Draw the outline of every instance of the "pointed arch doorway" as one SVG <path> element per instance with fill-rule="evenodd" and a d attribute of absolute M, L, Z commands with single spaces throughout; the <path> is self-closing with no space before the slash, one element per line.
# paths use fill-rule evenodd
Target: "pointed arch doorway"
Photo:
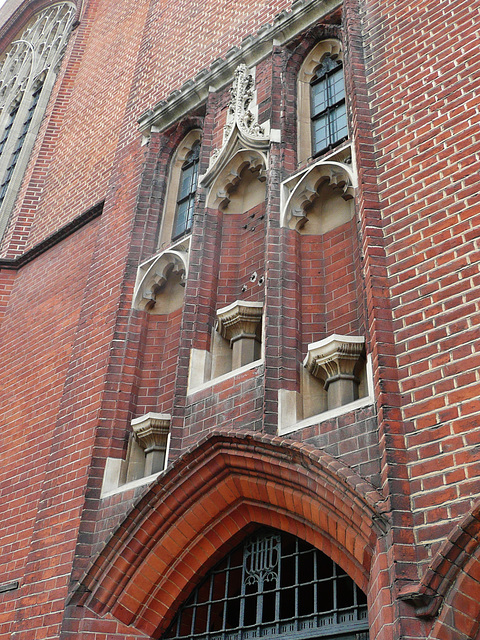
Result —
<path fill-rule="evenodd" d="M 250 640 L 256 638 L 286 639 L 333 638 L 340 640 L 368 640 L 368 629 L 366 596 L 342 568 L 315 547 L 293 535 L 270 528 L 262 527 L 249 536 L 212 568 L 180 607 L 161 640 Z"/>

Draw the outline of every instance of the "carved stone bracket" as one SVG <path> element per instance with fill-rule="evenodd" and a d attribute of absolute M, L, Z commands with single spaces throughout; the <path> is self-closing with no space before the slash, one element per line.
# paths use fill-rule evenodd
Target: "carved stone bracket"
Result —
<path fill-rule="evenodd" d="M 358 398 L 359 370 L 363 366 L 365 339 L 359 336 L 346 336 L 334 334 L 331 336 L 318 342 L 313 343 L 308 346 L 308 352 L 304 362 L 305 367 L 313 376 L 322 380 L 328 393 L 328 408 L 330 409 L 347 404 Z"/>
<path fill-rule="evenodd" d="M 135 438 L 144 451 L 145 455 L 145 476 L 160 471 L 164 468 L 171 417 L 169 414 L 152 413 L 133 419 L 131 423 L 132 428 Z"/>
<path fill-rule="evenodd" d="M 255 360 L 259 357 L 263 308 L 263 303 L 259 302 L 243 301 L 237 301 L 232 304 L 217 311 L 217 330 L 224 339 L 228 340 L 233 350 L 232 361 L 234 369 Z"/>
<path fill-rule="evenodd" d="M 283 183 L 283 188 L 281 214 L 282 227 L 299 228 L 307 220 L 307 209 L 319 196 L 319 191 L 322 185 L 327 183 L 345 200 L 352 199 L 357 185 L 356 175 L 351 165 L 344 162 L 326 160 L 317 162 L 302 173 Z"/>
<path fill-rule="evenodd" d="M 166 250 L 138 266 L 137 278 L 134 290 L 133 305 L 135 309 L 142 310 L 159 315 L 168 313 L 180 307 L 183 300 L 183 289 L 188 272 L 188 245 L 184 243 Z"/>

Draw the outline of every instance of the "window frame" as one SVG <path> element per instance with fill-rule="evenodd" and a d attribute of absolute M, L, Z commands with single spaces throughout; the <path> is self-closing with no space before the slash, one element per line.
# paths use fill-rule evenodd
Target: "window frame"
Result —
<path fill-rule="evenodd" d="M 0 158 L 0 184 L 3 188 L 2 198 L 0 204 L 0 239 L 4 232 L 21 186 L 25 173 L 65 52 L 77 11 L 74 2 L 64 1 L 45 7 L 34 13 L 28 23 L 20 30 L 2 53 L 2 66 L 0 70 L 0 94 L 3 88 L 3 107 L 0 107 L 0 137 L 2 141 L 2 152 Z M 3 85 L 1 72 L 4 65 L 8 65 L 15 56 L 22 60 L 20 68 L 14 70 L 14 75 L 10 82 L 6 73 L 3 77 Z M 47 31 L 47 39 L 43 38 L 49 18 L 52 22 Z M 15 110 L 15 118 L 10 117 Z M 52 35 L 53 41 L 47 40 Z M 58 29 L 58 23 L 62 28 Z"/>
<path fill-rule="evenodd" d="M 157 249 L 163 249 L 182 239 L 190 234 L 191 229 L 180 235 L 175 239 L 173 238 L 175 221 L 177 213 L 178 198 L 182 173 L 182 169 L 194 147 L 198 142 L 201 153 L 202 133 L 201 129 L 191 129 L 177 146 L 172 159 L 168 177 L 166 194 L 159 234 L 158 238 Z M 198 187 L 198 173 L 197 175 L 197 189 Z"/>
<path fill-rule="evenodd" d="M 347 112 L 347 136 L 336 142 L 329 147 L 314 153 L 312 125 L 311 83 L 315 78 L 316 72 L 324 57 L 328 55 L 334 60 L 341 62 L 344 70 L 342 44 L 338 39 L 330 38 L 318 42 L 305 58 L 300 68 L 297 78 L 297 160 L 298 166 L 319 156 L 340 145 L 349 138 L 348 123 L 348 108 Z"/>
<path fill-rule="evenodd" d="M 338 122 L 338 113 L 344 106 L 345 120 L 347 119 L 346 112 L 346 101 L 343 65 L 342 61 L 326 53 L 322 58 L 320 65 L 316 68 L 314 76 L 310 82 L 310 112 L 312 132 L 312 156 L 316 157 L 327 151 L 329 151 L 343 142 L 348 138 L 348 125 L 346 126 L 347 130 L 345 135 L 336 136 L 336 125 Z M 317 150 L 317 145 L 318 141 L 316 131 L 316 123 L 323 118 L 326 122 L 326 126 L 327 134 L 324 139 L 326 144 L 320 146 Z M 324 109 L 315 110 L 315 87 L 319 87 L 322 83 L 325 87 L 325 92 Z M 335 99 L 335 95 L 332 89 L 332 83 L 329 81 L 341 70 L 342 95 L 339 99 Z M 325 69 L 327 60 L 330 60 L 334 66 Z M 324 71 L 321 76 L 318 75 L 323 66 Z"/>

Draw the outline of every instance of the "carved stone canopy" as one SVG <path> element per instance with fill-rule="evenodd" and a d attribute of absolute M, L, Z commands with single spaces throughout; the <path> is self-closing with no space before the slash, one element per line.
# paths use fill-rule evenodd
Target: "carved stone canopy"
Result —
<path fill-rule="evenodd" d="M 245 64 L 240 64 L 236 69 L 231 90 L 231 98 L 228 109 L 226 123 L 224 127 L 222 147 L 213 151 L 210 160 L 209 168 L 201 180 L 201 185 L 207 188 L 211 185 L 234 155 L 240 150 L 267 150 L 270 142 L 270 132 L 263 126 L 258 123 L 255 113 L 257 108 L 254 102 L 255 90 L 255 84 L 253 76 Z"/>
<path fill-rule="evenodd" d="M 188 272 L 188 245 L 184 243 L 170 248 L 151 258 L 140 265 L 137 270 L 137 278 L 134 290 L 133 301 L 133 308 L 159 315 L 165 314 L 181 306 L 183 299 L 183 289 Z M 169 280 L 172 284 L 172 292 L 167 287 Z M 166 295 L 161 296 L 163 291 L 167 291 Z"/>
<path fill-rule="evenodd" d="M 152 412 L 134 419 L 131 422 L 132 429 L 136 439 L 145 452 L 145 454 L 155 451 L 165 451 L 167 439 L 170 429 L 170 424 L 171 416 L 167 414 L 154 413 Z"/>
<path fill-rule="evenodd" d="M 363 336 L 349 336 L 333 334 L 327 338 L 309 345 L 307 355 L 304 361 L 305 368 L 314 376 L 322 380 L 326 390 L 331 383 L 339 380 L 350 380 L 359 384 L 358 374 L 363 362 L 365 340 Z"/>
<path fill-rule="evenodd" d="M 294 178 L 285 182 L 281 214 L 282 226 L 286 227 L 295 228 L 304 224 L 307 218 L 308 207 L 318 198 L 321 185 L 326 183 L 330 185 L 337 195 L 345 201 L 353 198 L 356 185 L 356 178 L 353 168 L 345 162 L 323 160 L 316 163 Z"/>
<path fill-rule="evenodd" d="M 254 339 L 260 342 L 261 340 L 260 334 L 263 310 L 263 302 L 241 301 L 238 300 L 226 307 L 222 308 L 217 311 L 217 330 L 223 337 L 229 341 L 231 345 L 242 338 Z"/>

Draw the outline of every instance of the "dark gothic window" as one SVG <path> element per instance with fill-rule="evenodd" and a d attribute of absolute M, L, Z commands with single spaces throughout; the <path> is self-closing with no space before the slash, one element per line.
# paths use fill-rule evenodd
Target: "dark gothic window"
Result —
<path fill-rule="evenodd" d="M 342 62 L 337 59 L 333 59 L 330 55 L 326 55 L 317 69 L 311 83 L 311 110 L 313 145 L 313 155 L 329 149 L 345 139 L 348 135 L 344 80 Z"/>
<path fill-rule="evenodd" d="M 174 240 L 189 232 L 192 226 L 195 195 L 197 186 L 200 145 L 198 140 L 194 145 L 181 170 L 180 183 L 176 206 L 176 211 L 172 235 L 172 239 Z"/>
<path fill-rule="evenodd" d="M 367 608 L 365 595 L 345 572 L 328 557 L 309 544 L 291 535 L 268 529 L 259 531 L 248 538 L 217 565 L 209 573 L 180 608 L 174 620 L 165 634 L 163 639 L 208 640 L 243 640 L 263 637 L 292 639 L 315 638 L 345 640 L 368 640 Z"/>

